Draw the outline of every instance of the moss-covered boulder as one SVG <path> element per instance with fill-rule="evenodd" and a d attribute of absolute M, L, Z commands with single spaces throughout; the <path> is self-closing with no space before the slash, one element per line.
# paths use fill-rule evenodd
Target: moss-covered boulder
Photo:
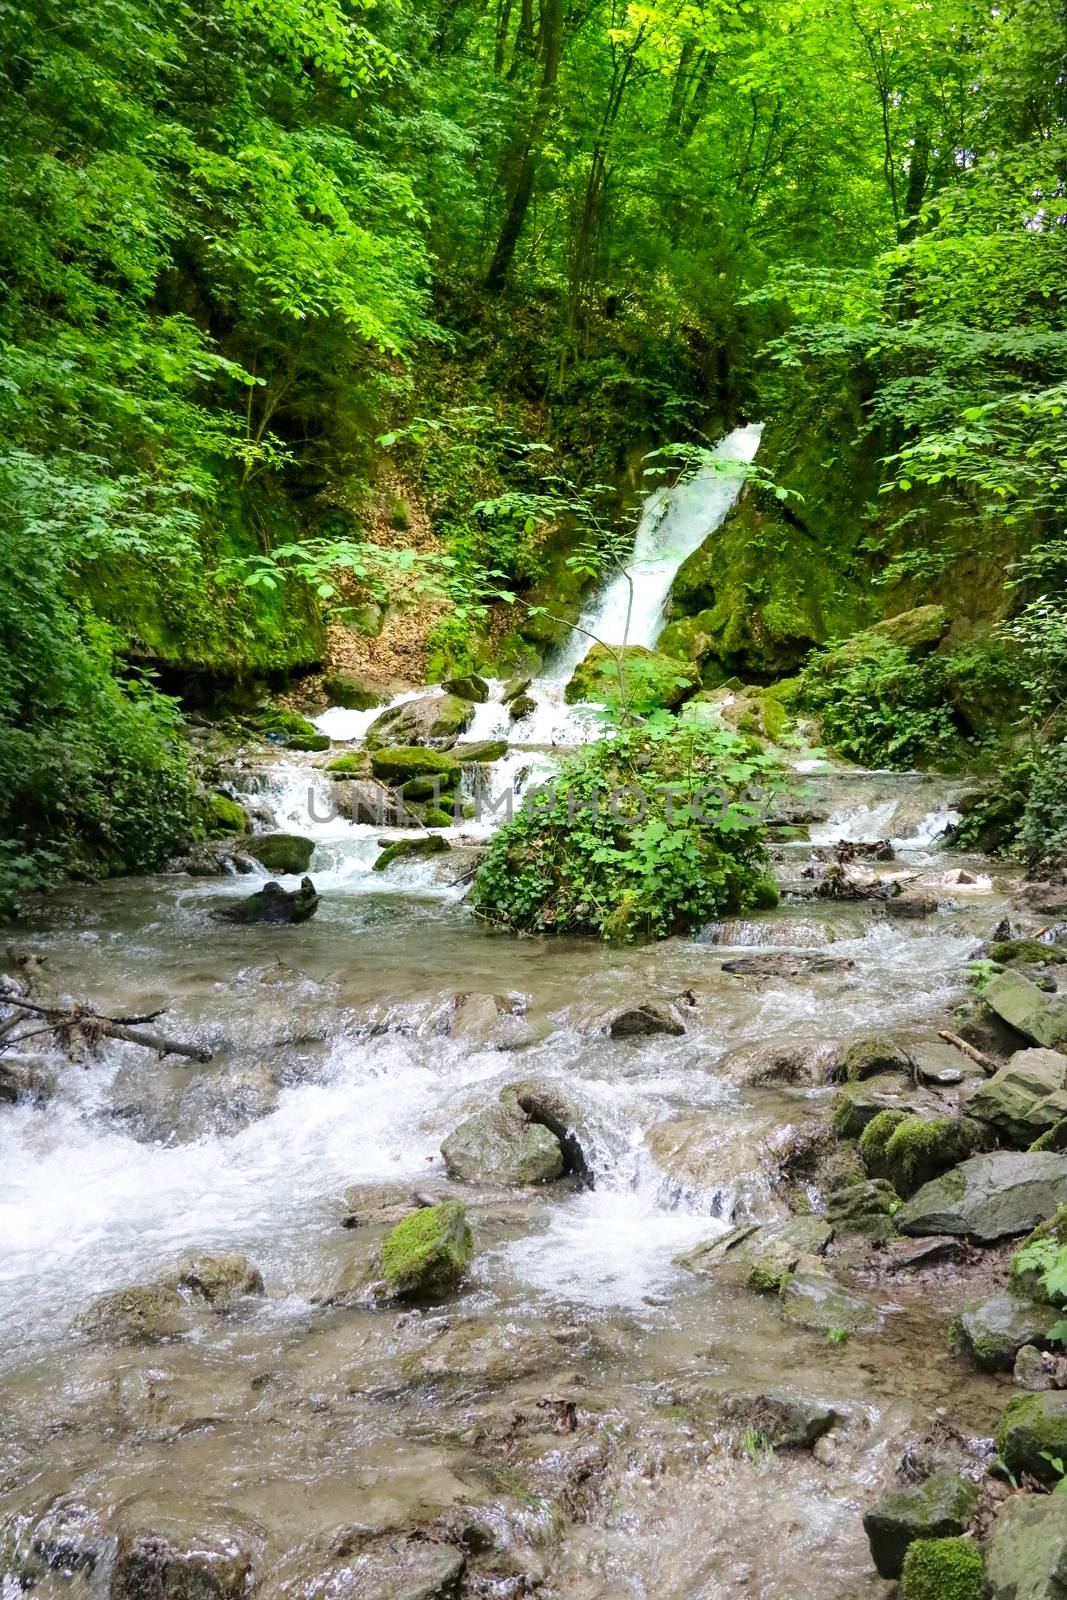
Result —
<path fill-rule="evenodd" d="M 825 1212 L 827 1218 L 839 1233 L 856 1233 L 885 1238 L 895 1231 L 892 1219 L 900 1204 L 899 1196 L 891 1184 L 881 1179 L 868 1179 L 857 1183 L 843 1185 L 832 1190 L 826 1201 Z"/>
<path fill-rule="evenodd" d="M 908 1548 L 904 1560 L 899 1600 L 982 1600 L 984 1569 L 981 1547 L 972 1539 L 957 1537 L 914 1541 Z"/>
<path fill-rule="evenodd" d="M 307 734 L 290 735 L 287 741 L 287 745 L 289 749 L 300 752 L 323 752 L 330 748 L 332 741 L 329 736 L 318 732 Z"/>
<path fill-rule="evenodd" d="M 208 835 L 244 834 L 248 826 L 248 816 L 241 806 L 230 797 L 220 793 L 213 793 L 206 797 L 204 809 Z"/>
<path fill-rule="evenodd" d="M 913 1113 L 917 1104 L 923 1104 L 923 1097 L 916 1094 L 908 1079 L 899 1072 L 877 1074 L 864 1079 L 844 1083 L 836 1091 L 831 1102 L 829 1115 L 831 1125 L 840 1138 L 858 1138 L 869 1123 L 886 1110 L 892 1110 L 905 1117 Z"/>
<path fill-rule="evenodd" d="M 1067 1523 L 1063 1494 L 1047 1495 L 1015 1495 L 1002 1505 L 985 1548 L 985 1600 L 1062 1600 L 1067 1590 Z"/>
<path fill-rule="evenodd" d="M 448 842 L 438 833 L 392 841 L 388 841 L 375 861 L 373 871 L 383 872 L 396 862 L 427 857 L 447 852 L 450 848 Z"/>
<path fill-rule="evenodd" d="M 1018 1481 L 1025 1473 L 1049 1485 L 1057 1484 L 1061 1476 L 1054 1466 L 1056 1459 L 1067 1464 L 1067 1390 L 1022 1395 L 1011 1401 L 1003 1413 L 996 1437 L 997 1451 L 1004 1466 Z"/>
<path fill-rule="evenodd" d="M 960 1536 L 967 1531 L 978 1507 L 979 1495 L 977 1488 L 948 1466 L 937 1470 L 922 1483 L 904 1486 L 891 1492 L 862 1517 L 875 1567 L 884 1579 L 897 1578 L 901 1575 L 908 1547 L 916 1541 Z"/>
<path fill-rule="evenodd" d="M 839 1054 L 833 1073 L 835 1080 L 845 1082 L 860 1082 L 873 1077 L 893 1073 L 910 1074 L 911 1064 L 908 1055 L 894 1040 L 880 1036 L 868 1036 L 850 1042 Z"/>
<path fill-rule="evenodd" d="M 180 1337 L 190 1331 L 194 1322 L 187 1302 L 173 1283 L 158 1282 L 119 1289 L 100 1298 L 76 1322 L 75 1329 L 96 1341 L 120 1344 L 154 1344 Z"/>
<path fill-rule="evenodd" d="M 485 679 L 474 672 L 464 676 L 451 678 L 445 681 L 443 686 L 447 694 L 465 701 L 476 703 L 486 703 L 489 697 L 489 687 Z"/>
<path fill-rule="evenodd" d="M 365 735 L 365 744 L 370 749 L 399 745 L 419 745 L 435 741 L 443 743 L 452 742 L 469 727 L 475 713 L 473 702 L 448 693 L 430 694 L 390 707 L 372 722 Z"/>
<path fill-rule="evenodd" d="M 344 779 L 370 776 L 371 770 L 370 757 L 362 751 L 348 751 L 326 762 L 323 770 L 334 778 Z"/>
<path fill-rule="evenodd" d="M 420 1208 L 392 1229 L 381 1246 L 379 1261 L 382 1280 L 388 1293 L 399 1298 L 425 1298 L 447 1294 L 456 1288 L 468 1268 L 473 1252 L 473 1240 L 463 1207 L 457 1200 L 446 1200 L 437 1206 Z"/>
<path fill-rule="evenodd" d="M 534 697 L 525 693 L 516 696 L 508 702 L 509 719 L 513 722 L 520 721 L 537 710 L 537 702 Z"/>
<path fill-rule="evenodd" d="M 900 1196 L 907 1197 L 924 1184 L 981 1149 L 984 1138 L 982 1127 L 968 1118 L 910 1116 L 899 1110 L 885 1110 L 873 1119 L 861 1134 L 859 1142 L 861 1156 L 871 1176 L 889 1181 Z"/>
<path fill-rule="evenodd" d="M 506 756 L 509 748 L 507 740 L 497 739 L 458 744 L 454 749 L 454 753 L 457 759 L 465 765 L 472 764 L 485 764 L 494 762 Z"/>
<path fill-rule="evenodd" d="M 947 632 L 950 624 L 950 618 L 945 606 L 928 604 L 894 615 L 874 624 L 868 631 L 913 654 L 925 654 L 935 649 Z"/>
<path fill-rule="evenodd" d="M 1010 1293 L 1002 1293 L 993 1296 L 976 1306 L 966 1308 L 959 1317 L 960 1337 L 978 1366 L 990 1371 L 1011 1371 L 1017 1355 L 1026 1344 L 1048 1349 L 1050 1332 L 1060 1319 L 1060 1314 L 1056 1309 Z"/>
<path fill-rule="evenodd" d="M 661 708 L 673 708 L 699 686 L 699 675 L 695 667 L 641 646 L 630 646 L 617 649 L 597 643 L 574 671 L 566 687 L 565 696 L 568 703 L 589 702 L 623 704 L 639 715 Z"/>
<path fill-rule="evenodd" d="M 313 723 L 301 713 L 279 704 L 271 704 L 261 707 L 252 719 L 253 725 L 262 733 L 279 735 L 286 738 L 299 737 L 319 737 L 318 731 Z"/>
<path fill-rule="evenodd" d="M 444 752 L 431 750 L 418 746 L 386 746 L 375 749 L 371 755 L 371 768 L 374 776 L 395 784 L 406 784 L 409 780 L 421 777 L 439 775 L 454 785 L 459 780 L 460 766 L 454 756 Z"/>
<path fill-rule="evenodd" d="M 780 1290 L 781 1308 L 788 1321 L 807 1330 L 827 1334 L 873 1334 L 881 1328 L 881 1318 L 876 1308 L 867 1300 L 851 1292 L 828 1272 L 814 1267 L 805 1267 L 788 1275 Z"/>
<path fill-rule="evenodd" d="M 187 1257 L 180 1263 L 173 1280 L 179 1291 L 202 1299 L 216 1311 L 226 1311 L 245 1298 L 260 1296 L 264 1293 L 264 1282 L 260 1271 L 242 1254 L 232 1253 L 223 1256 L 209 1255 Z"/>
<path fill-rule="evenodd" d="M 989 959 L 1003 965 L 1025 966 L 1032 965 L 1060 965 L 1067 962 L 1067 950 L 1039 939 L 1010 939 L 995 941 L 989 948 Z"/>
<path fill-rule="evenodd" d="M 655 646 L 660 653 L 686 663 L 700 663 L 712 652 L 713 644 L 714 612 L 704 611 L 688 617 L 683 617 L 666 625 Z"/>
<path fill-rule="evenodd" d="M 308 869 L 315 847 L 313 839 L 286 833 L 267 833 L 250 836 L 243 841 L 245 852 L 250 855 L 269 871 L 289 875 L 303 874 Z"/>

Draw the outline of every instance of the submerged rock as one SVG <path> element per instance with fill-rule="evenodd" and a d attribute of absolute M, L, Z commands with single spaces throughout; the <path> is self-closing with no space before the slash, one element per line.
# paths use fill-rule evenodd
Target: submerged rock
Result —
<path fill-rule="evenodd" d="M 880 1330 L 882 1320 L 878 1310 L 866 1300 L 850 1292 L 826 1271 L 810 1268 L 796 1271 L 786 1279 L 781 1291 L 781 1307 L 789 1321 L 808 1330 L 825 1333 L 870 1334 Z"/>
<path fill-rule="evenodd" d="M 0 1104 L 30 1103 L 40 1105 L 52 1098 L 58 1085 L 58 1078 L 55 1070 L 45 1057 L 25 1054 L 6 1053 L 0 1059 Z"/>
<path fill-rule="evenodd" d="M 815 1259 L 825 1251 L 833 1236 L 833 1230 L 823 1218 L 804 1215 L 761 1226 L 751 1225 L 735 1228 L 675 1258 L 676 1264 L 702 1276 L 727 1267 L 742 1276 L 747 1287 L 757 1292 L 778 1293 L 785 1279 L 803 1263 L 815 1265 Z"/>
<path fill-rule="evenodd" d="M 985 1600 L 1061 1600 L 1067 1590 L 1067 1523 L 1062 1494 L 1048 1496 L 1016 1495 L 1002 1505 L 985 1548 Z"/>
<path fill-rule="evenodd" d="M 1037 1045 L 1052 1049 L 1067 1041 L 1067 994 L 1048 994 L 1017 972 L 1008 970 L 994 975 L 982 988 L 982 1000 L 1003 1021 Z"/>
<path fill-rule="evenodd" d="M 975 1156 L 928 1183 L 903 1204 L 896 1217 L 898 1230 L 906 1234 L 966 1234 L 985 1242 L 1028 1232 L 1067 1202 L 1067 1157 L 1050 1153 L 999 1152 Z"/>
<path fill-rule="evenodd" d="M 75 1330 L 97 1341 L 121 1344 L 154 1344 L 181 1337 L 193 1328 L 197 1313 L 230 1311 L 242 1299 L 263 1294 L 264 1287 L 260 1272 L 241 1254 L 220 1256 L 187 1257 L 176 1270 L 150 1283 L 125 1287 L 99 1298 L 74 1324 Z"/>
<path fill-rule="evenodd" d="M 244 1522 L 222 1510 L 199 1517 L 185 1516 L 166 1509 L 135 1508 L 125 1513 L 118 1534 L 107 1600 L 246 1600 L 253 1593 L 255 1568 L 264 1540 Z"/>
<path fill-rule="evenodd" d="M 310 920 L 318 909 L 319 897 L 310 878 L 305 875 L 298 891 L 289 891 L 273 880 L 268 882 L 263 889 L 241 900 L 230 902 L 211 911 L 210 915 L 217 920 L 243 924 L 267 923 L 272 924 L 298 924 Z"/>
<path fill-rule="evenodd" d="M 263 1295 L 264 1282 L 260 1271 L 241 1254 L 232 1253 L 220 1256 L 208 1255 L 186 1258 L 179 1265 L 175 1277 L 177 1288 L 201 1299 L 218 1312 L 229 1310 L 242 1299 Z"/>
<path fill-rule="evenodd" d="M 531 1035 L 531 1028 L 524 1015 L 525 1003 L 521 998 L 510 995 L 466 992 L 455 995 L 455 1007 L 448 1028 L 449 1037 L 467 1042 L 473 1049 L 513 1049 L 527 1042 Z"/>
<path fill-rule="evenodd" d="M 906 1552 L 912 1541 L 963 1535 L 967 1530 L 978 1508 L 978 1489 L 948 1466 L 937 1470 L 922 1483 L 903 1487 L 893 1491 L 862 1517 L 873 1560 L 880 1575 L 887 1579 L 900 1577 Z"/>
<path fill-rule="evenodd" d="M 1020 1395 L 1009 1403 L 1003 1414 L 996 1435 L 997 1452 L 1004 1466 L 1018 1481 L 1026 1473 L 1043 1483 L 1054 1485 L 1061 1478 L 1054 1465 L 1055 1460 L 1067 1463 L 1067 1390 Z"/>
<path fill-rule="evenodd" d="M 464 1276 L 473 1252 L 473 1240 L 463 1207 L 457 1200 L 446 1200 L 435 1206 L 421 1208 L 392 1229 L 382 1244 L 379 1257 L 381 1276 L 387 1293 L 400 1298 L 440 1296 L 451 1292 Z"/>
<path fill-rule="evenodd" d="M 1045 1346 L 1052 1329 L 1062 1317 L 1058 1309 L 1002 1292 L 961 1313 L 959 1323 L 962 1339 L 978 1365 L 987 1370 L 1012 1371 L 1018 1351 L 1026 1345 Z"/>
<path fill-rule="evenodd" d="M 451 1600 L 467 1565 L 463 1553 L 452 1544 L 417 1534 L 399 1533 L 374 1537 L 359 1528 L 335 1536 L 329 1548 L 308 1558 L 308 1570 L 292 1572 L 268 1591 L 275 1600 Z"/>
<path fill-rule="evenodd" d="M 757 1432 L 774 1448 L 812 1448 L 816 1441 L 844 1419 L 844 1413 L 825 1401 L 803 1396 L 787 1389 L 773 1389 L 751 1392 L 735 1392 L 724 1395 L 722 1401 L 722 1415 Z"/>

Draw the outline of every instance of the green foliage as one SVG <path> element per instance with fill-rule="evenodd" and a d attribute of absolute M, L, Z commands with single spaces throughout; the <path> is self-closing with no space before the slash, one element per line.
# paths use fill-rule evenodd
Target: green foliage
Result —
<path fill-rule="evenodd" d="M 474 883 L 472 904 L 485 919 L 520 932 L 593 934 L 621 942 L 693 930 L 723 912 L 773 903 L 774 894 L 761 844 L 761 814 L 782 777 L 774 762 L 731 734 L 675 724 L 663 714 L 640 727 L 616 733 L 568 758 L 550 789 L 526 796 L 521 811 L 497 831 Z"/>
<path fill-rule="evenodd" d="M 844 756 L 868 766 L 907 768 L 929 764 L 954 753 L 960 734 L 945 693 L 943 663 L 936 656 L 917 662 L 907 650 L 869 633 L 858 650 L 856 640 L 815 653 L 801 673 L 801 702 L 819 716 L 823 740 Z"/>
<path fill-rule="evenodd" d="M 1067 1307 L 1067 1245 L 1054 1236 L 1033 1239 L 1023 1245 L 1011 1260 L 1013 1277 L 1033 1273 L 1040 1295 L 1051 1304 Z M 1067 1345 L 1067 1321 L 1058 1323 L 1051 1335 Z"/>
<path fill-rule="evenodd" d="M 1067 863 L 1067 740 L 1042 753 L 1036 764 L 1018 835 L 1017 852 L 1032 870 L 1060 869 Z"/>

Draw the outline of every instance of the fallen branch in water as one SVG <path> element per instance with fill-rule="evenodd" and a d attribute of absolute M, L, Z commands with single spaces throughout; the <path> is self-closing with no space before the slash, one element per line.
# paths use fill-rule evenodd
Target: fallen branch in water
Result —
<path fill-rule="evenodd" d="M 64 1007 L 47 1004 L 6 993 L 0 997 L 0 1005 L 14 1007 L 14 1014 L 0 1023 L 0 1052 L 17 1046 L 24 1040 L 50 1031 L 61 1046 L 75 1059 L 94 1051 L 102 1037 L 111 1037 L 152 1050 L 161 1058 L 176 1054 L 203 1064 L 212 1061 L 212 1052 L 205 1047 L 176 1040 L 140 1025 L 152 1022 L 163 1014 L 162 1010 L 139 1016 L 111 1018 L 79 1003 Z M 11 1030 L 15 1024 L 31 1018 L 43 1020 L 47 1026 L 16 1035 Z"/>
<path fill-rule="evenodd" d="M 998 1070 L 998 1064 L 989 1056 L 957 1035 L 947 1030 L 939 1030 L 938 1036 L 959 1050 L 966 1056 L 980 1066 L 987 1076 L 993 1076 Z"/>

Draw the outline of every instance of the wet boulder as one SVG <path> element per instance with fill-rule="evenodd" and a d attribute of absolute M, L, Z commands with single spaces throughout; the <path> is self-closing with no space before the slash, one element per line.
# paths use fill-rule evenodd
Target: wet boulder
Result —
<path fill-rule="evenodd" d="M 1056 1459 L 1067 1464 L 1067 1389 L 1020 1395 L 1009 1403 L 1002 1416 L 996 1435 L 997 1452 L 1004 1466 L 1018 1481 L 1025 1473 L 1048 1485 L 1056 1485 L 1061 1475 L 1054 1466 Z"/>
<path fill-rule="evenodd" d="M 979 1366 L 990 1371 L 1012 1371 L 1019 1350 L 1028 1345 L 1047 1347 L 1052 1328 L 1061 1320 L 1061 1313 L 1054 1308 L 1007 1293 L 999 1293 L 977 1305 L 964 1310 L 959 1317 L 960 1337 L 965 1347 Z"/>
<path fill-rule="evenodd" d="M 446 1325 L 427 1343 L 404 1360 L 402 1371 L 406 1380 L 417 1387 L 430 1386 L 436 1390 L 446 1388 L 456 1392 L 493 1390 L 531 1376 L 549 1384 L 561 1368 L 589 1355 L 594 1346 L 592 1334 L 560 1322 L 546 1322 L 528 1316 L 521 1319 L 498 1321 L 471 1319 Z"/>
<path fill-rule="evenodd" d="M 1051 1049 L 1067 1042 L 1067 994 L 1048 994 L 1019 973 L 1009 969 L 994 975 L 982 988 L 982 1000 L 1001 1020 L 1038 1046 Z"/>
<path fill-rule="evenodd" d="M 372 751 L 389 746 L 420 746 L 434 741 L 451 743 L 470 726 L 475 714 L 473 701 L 449 693 L 439 694 L 431 693 L 387 709 L 372 722 L 365 735 L 365 745 Z"/>
<path fill-rule="evenodd" d="M 264 885 L 263 889 L 240 900 L 230 902 L 211 911 L 211 916 L 217 920 L 241 924 L 300 924 L 312 918 L 319 907 L 319 898 L 310 877 L 304 876 L 298 890 L 289 891 L 273 880 Z"/>
<path fill-rule="evenodd" d="M 473 1254 L 473 1240 L 463 1207 L 457 1200 L 446 1200 L 437 1205 L 421 1208 L 395 1226 L 386 1237 L 379 1253 L 378 1265 L 385 1294 L 399 1298 L 434 1298 L 453 1292 L 465 1274 Z"/>
<path fill-rule="evenodd" d="M 817 1267 L 817 1258 L 825 1251 L 833 1237 L 833 1229 L 824 1219 L 810 1215 L 801 1215 L 761 1226 L 749 1225 L 735 1228 L 675 1258 L 676 1264 L 700 1275 L 726 1270 L 737 1274 L 751 1291 L 778 1294 L 788 1276 L 803 1265 Z"/>
<path fill-rule="evenodd" d="M 329 705 L 357 711 L 369 710 L 383 703 L 385 696 L 381 687 L 357 673 L 346 670 L 335 670 L 323 678 L 322 691 Z"/>
<path fill-rule="evenodd" d="M 187 1143 L 206 1137 L 230 1137 L 275 1110 L 280 1088 L 267 1069 L 255 1066 L 214 1068 L 195 1074 L 177 1097 L 168 1131 L 178 1143 Z"/>
<path fill-rule="evenodd" d="M 221 793 L 212 793 L 204 799 L 204 814 L 208 832 L 212 834 L 242 834 L 247 831 L 248 819 L 243 807 L 229 796 Z"/>
<path fill-rule="evenodd" d="M 445 1140 L 440 1149 L 449 1174 L 462 1181 L 520 1186 L 541 1184 L 562 1177 L 564 1170 L 564 1159 L 559 1141 L 547 1127 L 527 1119 L 518 1109 L 496 1103 L 462 1122 Z"/>
<path fill-rule="evenodd" d="M 173 1282 L 160 1281 L 116 1290 L 100 1298 L 75 1322 L 75 1329 L 96 1342 L 129 1345 L 163 1343 L 190 1333 L 195 1320 L 188 1303 Z"/>
<path fill-rule="evenodd" d="M 881 1074 L 858 1081 L 843 1083 L 836 1092 L 830 1106 L 830 1124 L 841 1138 L 858 1138 L 870 1122 L 887 1109 L 906 1114 L 926 1110 L 935 1115 L 938 1103 L 933 1096 L 923 1091 L 916 1091 L 900 1072 Z"/>
<path fill-rule="evenodd" d="M 937 1470 L 922 1483 L 901 1487 L 891 1492 L 862 1518 L 876 1569 L 884 1579 L 897 1578 L 901 1575 L 907 1550 L 914 1541 L 952 1537 L 966 1533 L 978 1508 L 979 1495 L 976 1487 L 950 1467 L 946 1466 Z"/>
<path fill-rule="evenodd" d="M 1026 1148 L 1067 1116 L 1067 1056 L 1055 1050 L 1035 1048 L 1016 1052 L 1007 1064 L 980 1085 L 967 1102 L 968 1114 L 993 1126 L 1015 1145 Z"/>
<path fill-rule="evenodd" d="M 263 1296 L 265 1285 L 260 1271 L 243 1254 L 232 1253 L 224 1255 L 187 1256 L 179 1265 L 173 1279 L 178 1291 L 207 1303 L 215 1312 L 229 1311 L 246 1298 Z"/>
<path fill-rule="evenodd" d="M 525 1005 L 521 998 L 510 995 L 462 992 L 455 996 L 456 1003 L 448 1029 L 450 1037 L 463 1041 L 476 1050 L 489 1049 L 496 1050 L 513 1049 L 527 1042 L 532 1032 L 524 1014 Z"/>
<path fill-rule="evenodd" d="M 509 701 L 508 706 L 509 719 L 513 722 L 517 722 L 534 713 L 537 709 L 537 702 L 534 697 L 526 693 L 519 693 Z"/>
<path fill-rule="evenodd" d="M 674 1002 L 645 1001 L 631 1006 L 618 1008 L 600 1014 L 591 1019 L 585 1031 L 605 1033 L 612 1038 L 630 1038 L 662 1034 L 677 1036 L 686 1033 L 685 1023 L 679 1008 Z"/>
<path fill-rule="evenodd" d="M 354 777 L 333 784 L 332 795 L 338 814 L 354 824 L 386 827 L 415 825 L 415 819 L 405 810 L 401 797 L 384 784 L 373 778 Z"/>
<path fill-rule="evenodd" d="M 201 1514 L 179 1514 L 168 1508 L 135 1505 L 122 1514 L 107 1594 L 109 1600 L 248 1600 L 255 1588 L 255 1570 L 265 1542 L 260 1531 L 223 1508 L 206 1510 Z"/>
<path fill-rule="evenodd" d="M 925 1185 L 903 1205 L 895 1217 L 899 1232 L 911 1235 L 936 1234 L 969 1235 L 985 1243 L 1028 1232 L 1067 1202 L 1067 1156 L 1048 1153 L 997 1152 L 974 1156 Z"/>
<path fill-rule="evenodd" d="M 825 1209 L 826 1218 L 839 1234 L 863 1234 L 884 1238 L 896 1231 L 892 1218 L 900 1206 L 899 1197 L 891 1184 L 881 1179 L 869 1179 L 858 1183 L 843 1185 L 833 1190 L 827 1198 Z"/>
<path fill-rule="evenodd" d="M 985 1600 L 1061 1600 L 1067 1590 L 1067 1520 L 1063 1508 L 1063 1495 L 1018 1495 L 1007 1500 L 1001 1507 L 985 1548 Z"/>
<path fill-rule="evenodd" d="M 171 858 L 166 865 L 167 872 L 184 873 L 192 877 L 222 877 L 236 875 L 246 875 L 256 870 L 256 861 L 243 849 L 241 838 L 234 838 L 203 841 L 187 854 Z"/>

